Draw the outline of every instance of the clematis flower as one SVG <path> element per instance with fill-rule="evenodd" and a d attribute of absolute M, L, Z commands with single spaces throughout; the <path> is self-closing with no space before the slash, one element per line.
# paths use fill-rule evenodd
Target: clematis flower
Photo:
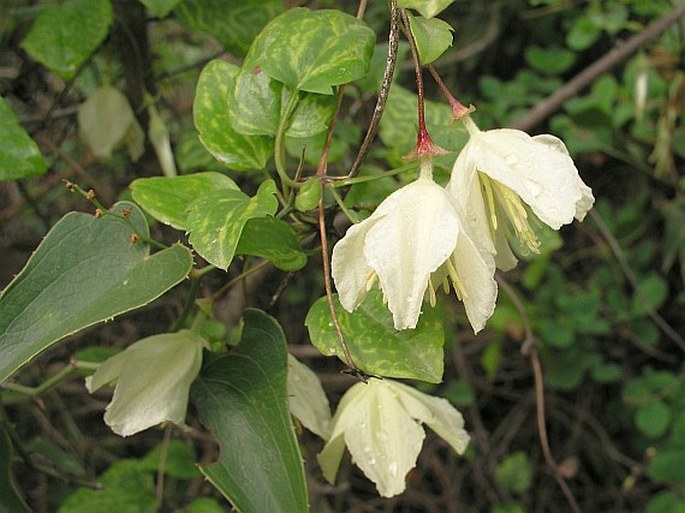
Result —
<path fill-rule="evenodd" d="M 405 477 L 408 471 L 414 467 L 425 436 L 421 423 L 427 424 L 435 433 L 446 441 L 459 455 L 464 453 L 470 438 L 465 430 L 463 417 L 447 400 L 422 393 L 408 386 L 389 379 L 373 379 L 366 383 L 360 382 L 351 387 L 342 398 L 332 421 L 332 433 L 329 440 L 317 457 L 325 477 L 330 483 L 334 482 L 346 445 L 355 463 L 376 486 L 380 496 L 390 497 L 403 492 L 405 488 Z"/>
<path fill-rule="evenodd" d="M 145 338 L 133 344 L 121 352 L 105 361 L 92 376 L 86 378 L 86 386 L 91 393 L 108 384 L 116 382 L 113 398 L 107 407 L 104 419 L 107 425 L 116 433 L 122 436 L 129 436 L 165 421 L 170 421 L 180 426 L 184 426 L 190 387 L 198 374 L 202 363 L 202 349 L 208 344 L 200 335 L 188 330 L 182 330 L 175 333 L 166 333 Z"/>
<path fill-rule="evenodd" d="M 349 228 L 346 234 L 335 246 L 332 253 L 332 273 L 342 306 L 349 311 L 355 311 L 377 279 L 393 316 L 394 327 L 399 330 L 416 327 L 425 295 L 434 306 L 436 299 L 436 290 L 441 284 L 447 292 L 451 284 L 462 301 L 474 331 L 478 333 L 494 310 L 497 288 L 494 278 L 495 264 L 491 254 L 480 250 L 471 238 L 458 213 L 457 204 L 447 191 L 432 180 L 432 164 L 430 158 L 422 158 L 419 179 L 389 195 L 369 218 Z"/>
<path fill-rule="evenodd" d="M 576 219 L 582 221 L 594 202 L 592 191 L 582 180 L 563 142 L 554 136 L 546 134 L 532 137 L 522 131 L 511 129 L 480 130 L 467 114 L 462 119 L 471 136 L 456 160 L 447 189 L 455 198 L 477 244 L 495 255 L 497 266 L 504 271 L 513 268 L 517 261 L 509 243 L 517 240 L 523 254 L 540 252 L 540 242 L 531 225 L 539 220 L 556 230 Z"/>

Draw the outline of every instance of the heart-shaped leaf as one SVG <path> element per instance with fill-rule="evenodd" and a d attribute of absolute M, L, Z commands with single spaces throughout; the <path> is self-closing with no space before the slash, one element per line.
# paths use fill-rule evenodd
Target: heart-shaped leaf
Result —
<path fill-rule="evenodd" d="M 244 227 L 249 219 L 270 215 L 274 215 L 278 206 L 275 196 L 276 186 L 272 180 L 267 180 L 261 184 L 255 196 L 251 198 L 238 190 L 223 189 L 201 196 L 188 207 L 187 229 L 190 233 L 190 241 L 196 251 L 210 263 L 222 269 L 227 269 L 233 258 Z"/>
<path fill-rule="evenodd" d="M 431 18 L 438 14 L 455 1 L 453 0 L 398 0 L 398 7 L 407 8 L 411 8 L 417 10 L 420 14 L 426 18 Z"/>
<path fill-rule="evenodd" d="M 452 33 L 453 29 L 448 23 L 437 18 L 432 18 L 416 17 L 408 13 L 408 17 L 410 28 L 415 40 L 421 64 L 428 64 L 434 61 L 442 55 L 452 44 L 453 38 Z"/>
<path fill-rule="evenodd" d="M 0 96 L 0 132 L 2 136 L 3 143 L 0 147 L 0 180 L 14 180 L 36 175 L 44 174 L 47 169 L 41 153 L 38 147 L 28 134 L 21 126 L 13 112 L 4 99 Z"/>
<path fill-rule="evenodd" d="M 302 459 L 294 432 L 287 400 L 287 356 L 285 336 L 276 321 L 261 311 L 248 308 L 245 312 L 241 343 L 236 349 L 207 363 L 191 390 L 191 396 L 197 407 L 203 423 L 214 432 L 221 445 L 221 452 L 218 461 L 201 469 L 210 482 L 226 496 L 240 513 L 304 513 L 308 511 L 308 501 Z"/>
<path fill-rule="evenodd" d="M 179 230 L 187 230 L 186 218 L 189 205 L 202 196 L 224 190 L 240 191 L 238 187 L 232 179 L 220 173 L 214 172 L 207 172 L 173 177 L 155 177 L 138 179 L 131 183 L 132 195 L 134 200 L 140 204 L 154 218 Z"/>
<path fill-rule="evenodd" d="M 121 202 L 108 214 L 101 218 L 86 214 L 73 212 L 66 215 L 51 229 L 23 269 L 0 295 L 0 383 L 32 358 L 58 340 L 88 326 L 149 303 L 184 279 L 193 265 L 192 253 L 181 243 L 150 255 L 149 246 L 141 241 L 133 242 L 130 237 L 135 233 L 148 237 L 148 228 L 142 211 L 132 202 Z M 131 224 L 122 219 L 125 215 Z"/>
<path fill-rule="evenodd" d="M 251 49 L 252 59 L 268 75 L 293 89 L 323 94 L 333 94 L 332 86 L 347 83 L 365 76 L 368 69 L 375 41 L 375 34 L 364 22 L 346 13 L 336 10 L 318 10 L 314 11 L 304 8 L 295 8 L 287 11 L 270 22 L 255 40 Z"/>
<path fill-rule="evenodd" d="M 335 309 L 341 329 L 351 356 L 357 367 L 369 374 L 390 377 L 416 379 L 433 383 L 441 382 L 444 365 L 443 358 L 444 332 L 440 316 L 437 310 L 426 306 L 415 329 L 397 331 L 394 327 L 392 316 L 382 301 L 382 293 L 377 289 L 372 289 L 357 310 L 351 313 L 342 308 L 335 294 L 334 299 Z M 329 310 L 327 299 L 323 297 L 316 301 L 309 311 L 305 321 L 313 344 L 325 355 L 337 355 L 341 360 L 345 361 Z"/>
<path fill-rule="evenodd" d="M 113 19 L 112 9 L 110 0 L 65 0 L 64 2 L 44 4 L 41 9 L 28 34 L 21 44 L 31 57 L 65 79 L 71 79 L 80 67 L 105 39 Z"/>
<path fill-rule="evenodd" d="M 200 140 L 211 154 L 228 167 L 235 170 L 255 170 L 264 168 L 273 151 L 273 141 L 271 137 L 255 135 L 250 136 L 237 132 L 233 127 L 228 111 L 228 97 L 233 88 L 235 78 L 239 70 L 237 66 L 221 60 L 214 60 L 207 64 L 201 74 L 197 85 L 193 111 L 194 123 L 200 134 Z"/>

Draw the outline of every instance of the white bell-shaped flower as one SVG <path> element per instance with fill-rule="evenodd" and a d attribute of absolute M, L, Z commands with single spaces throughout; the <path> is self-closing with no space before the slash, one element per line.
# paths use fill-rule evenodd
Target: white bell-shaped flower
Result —
<path fill-rule="evenodd" d="M 431 304 L 435 304 L 436 290 L 442 285 L 448 292 L 451 283 L 460 299 L 464 302 L 467 315 L 475 332 L 481 330 L 494 309 L 498 289 L 494 278 L 495 264 L 491 254 L 478 248 L 460 218 L 455 200 L 440 186 L 433 181 L 431 158 L 422 158 L 419 178 L 388 196 L 369 218 L 349 228 L 346 234 L 335 246 L 332 253 L 332 273 L 342 306 L 349 311 L 356 310 L 377 278 L 393 317 L 395 329 L 416 328 L 424 297 L 428 295 Z"/>
<path fill-rule="evenodd" d="M 183 427 L 185 421 L 190 387 L 200 371 L 202 360 L 202 350 L 208 343 L 198 334 L 188 330 L 182 330 L 178 332 L 156 335 L 140 340 L 104 362 L 92 376 L 86 378 L 86 386 L 91 393 L 105 385 L 115 382 L 115 389 L 113 397 L 106 409 L 104 419 L 107 425 L 116 433 L 122 436 L 128 436 L 167 421 Z"/>
<path fill-rule="evenodd" d="M 539 253 L 540 242 L 531 226 L 530 211 L 541 221 L 556 230 L 576 219 L 582 221 L 594 202 L 592 191 L 580 178 L 578 171 L 563 142 L 555 136 L 545 134 L 532 137 L 520 130 L 511 129 L 479 130 L 469 115 L 461 117 L 471 137 L 456 160 L 447 189 L 457 201 L 464 219 L 468 223 L 476 243 L 496 256 L 497 267 L 504 270 L 513 268 L 517 261 L 508 242 L 517 239 L 522 252 Z"/>
<path fill-rule="evenodd" d="M 342 398 L 332 421 L 332 433 L 328 442 L 317 457 L 325 477 L 330 483 L 334 482 L 346 445 L 349 450 L 354 462 L 375 485 L 381 496 L 390 497 L 403 492 L 406 486 L 405 477 L 408 471 L 414 467 L 425 437 L 425 432 L 421 424 L 425 423 L 439 436 L 445 440 L 458 454 L 463 454 L 471 438 L 465 430 L 463 417 L 446 399 L 430 396 L 398 382 L 387 379 L 372 379 L 367 383 L 359 382 L 350 388 Z"/>

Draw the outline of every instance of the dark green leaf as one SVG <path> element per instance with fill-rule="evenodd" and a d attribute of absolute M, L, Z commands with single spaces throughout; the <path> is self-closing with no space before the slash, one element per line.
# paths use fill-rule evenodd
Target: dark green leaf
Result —
<path fill-rule="evenodd" d="M 26 37 L 21 45 L 31 57 L 65 79 L 70 79 L 75 75 L 78 69 L 103 41 L 113 20 L 112 8 L 109 0 L 66 0 L 60 3 L 52 3 L 44 5 Z"/>
<path fill-rule="evenodd" d="M 332 86 L 347 83 L 364 76 L 367 72 L 375 41 L 375 34 L 365 23 L 350 15 L 336 10 L 318 10 L 314 11 L 304 8 L 295 8 L 287 11 L 270 22 L 255 40 L 251 49 L 252 62 L 260 67 L 268 76 L 285 84 L 293 89 L 323 94 L 333 94 Z"/>
<path fill-rule="evenodd" d="M 301 247 L 294 229 L 286 223 L 273 217 L 259 217 L 248 220 L 240 237 L 236 250 L 236 254 L 251 255 L 266 258 L 273 262 L 275 266 L 284 271 L 297 271 L 306 265 L 307 257 Z"/>
<path fill-rule="evenodd" d="M 562 73 L 568 69 L 574 62 L 576 57 L 575 53 L 563 48 L 544 48 L 532 46 L 525 49 L 525 56 L 526 62 L 533 68 L 543 73 L 553 75 Z"/>
<path fill-rule="evenodd" d="M 229 168 L 236 170 L 263 169 L 273 150 L 273 141 L 271 137 L 257 136 L 248 136 L 238 132 L 233 128 L 228 111 L 228 103 L 229 93 L 233 88 L 235 78 L 239 70 L 237 66 L 222 60 L 214 60 L 207 64 L 201 74 L 197 84 L 193 111 L 194 123 L 200 134 L 200 139 L 210 153 Z"/>
<path fill-rule="evenodd" d="M 500 486 L 515 493 L 525 493 L 530 487 L 532 479 L 532 469 L 530 461 L 527 454 L 521 451 L 518 451 L 508 456 L 501 462 L 497 466 L 495 470 L 495 479 Z"/>
<path fill-rule="evenodd" d="M 183 280 L 192 267 L 192 253 L 180 243 L 151 255 L 148 246 L 141 241 L 131 243 L 132 228 L 119 217 L 110 214 L 100 218 L 81 213 L 72 212 L 66 215 L 52 228 L 24 268 L 0 295 L 0 383 L 32 358 L 58 340 L 88 326 L 149 303 Z M 114 207 L 113 212 L 120 216 L 124 209 L 130 210 L 129 219 L 140 235 L 148 236 L 148 230 L 143 213 L 134 203 L 122 202 Z"/>
<path fill-rule="evenodd" d="M 207 477 L 233 504 L 242 513 L 304 513 L 309 510 L 302 459 L 294 432 L 287 401 L 287 362 L 286 341 L 280 326 L 270 317 L 258 310 L 248 309 L 245 313 L 242 340 L 239 346 L 228 355 L 219 357 L 207 363 L 191 390 L 191 396 L 196 404 L 203 422 L 214 434 L 222 445 L 218 462 L 200 469 Z"/>
<path fill-rule="evenodd" d="M 58 511 L 60 513 L 154 513 L 157 509 L 154 491 L 152 473 L 142 468 L 138 460 L 121 460 L 110 467 L 99 480 L 102 487 L 99 491 L 83 487 L 78 489 L 67 498 Z"/>
<path fill-rule="evenodd" d="M 204 195 L 195 200 L 188 208 L 187 229 L 190 233 L 190 241 L 196 251 L 210 263 L 222 269 L 227 269 L 233 259 L 240 237 L 245 225 L 249 219 L 275 214 L 278 204 L 275 197 L 276 187 L 272 180 L 267 180 L 261 184 L 255 197 L 251 198 L 240 191 L 225 189 Z"/>
<path fill-rule="evenodd" d="M 175 13 L 179 22 L 194 32 L 204 32 L 213 36 L 231 53 L 238 56 L 244 56 L 247 52 L 253 39 L 270 20 L 283 11 L 283 2 L 279 0 L 183 0 L 176 8 Z"/>
<path fill-rule="evenodd" d="M 676 483 L 682 486 L 685 485 L 685 474 L 683 470 L 685 467 L 685 450 L 670 450 L 662 449 L 657 452 L 648 469 L 647 473 L 649 477 L 656 481 L 667 481 Z"/>
<path fill-rule="evenodd" d="M 13 112 L 4 99 L 0 96 L 0 133 L 2 133 L 2 145 L 0 145 L 0 180 L 14 180 L 46 173 L 46 166 L 39 148 L 19 123 Z"/>
<path fill-rule="evenodd" d="M 369 293 L 358 309 L 351 313 L 343 309 L 335 294 L 334 299 L 338 320 L 354 363 L 362 370 L 369 374 L 390 377 L 415 379 L 435 383 L 442 381 L 444 333 L 440 313 L 435 309 L 425 306 L 416 329 L 399 331 L 395 330 L 392 317 L 382 300 L 382 293 L 375 287 Z M 305 321 L 313 344 L 325 355 L 337 355 L 343 362 L 345 359 L 330 314 L 327 299 L 323 297 L 316 301 L 309 311 Z"/>
<path fill-rule="evenodd" d="M 199 476 L 194 452 L 191 445 L 179 439 L 172 439 L 168 445 L 164 468 L 165 474 L 180 479 L 187 480 L 195 478 Z M 155 473 L 158 471 L 162 446 L 160 443 L 148 453 L 144 458 L 140 460 L 140 468 Z"/>
<path fill-rule="evenodd" d="M 143 178 L 132 181 L 131 186 L 133 199 L 137 202 L 151 215 L 158 220 L 180 230 L 188 229 L 186 223 L 188 207 L 200 197 L 223 190 L 240 190 L 233 180 L 222 174 L 214 172 L 206 172 L 174 177 L 159 177 Z"/>
<path fill-rule="evenodd" d="M 420 62 L 425 65 L 434 61 L 442 55 L 452 44 L 453 38 L 452 34 L 453 30 L 451 26 L 445 21 L 435 18 L 416 17 L 408 13 L 409 24 L 416 43 Z"/>
<path fill-rule="evenodd" d="M 653 438 L 661 437 L 666 431 L 670 425 L 672 416 L 670 408 L 661 401 L 653 401 L 640 405 L 637 410 L 635 416 L 635 421 L 638 429 L 648 437 Z"/>
<path fill-rule="evenodd" d="M 638 315 L 644 315 L 650 310 L 657 310 L 662 306 L 668 295 L 668 285 L 662 276 L 652 273 L 637 282 L 639 287 L 633 297 L 633 312 Z"/>
<path fill-rule="evenodd" d="M 12 454 L 12 446 L 9 436 L 5 430 L 0 427 L 0 513 L 30 513 L 31 511 L 26 504 L 17 489 L 11 472 Z"/>

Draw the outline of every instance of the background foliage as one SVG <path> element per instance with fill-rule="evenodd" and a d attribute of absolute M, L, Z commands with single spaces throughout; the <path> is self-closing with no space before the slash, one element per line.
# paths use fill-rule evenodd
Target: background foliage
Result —
<path fill-rule="evenodd" d="M 673 513 L 685 510 L 685 382 L 682 365 L 685 348 L 685 125 L 685 25 L 682 20 L 603 73 L 528 130 L 532 133 L 552 132 L 564 139 L 599 202 L 587 221 L 547 235 L 556 251 L 531 260 L 505 276 L 497 310 L 484 332 L 474 338 L 461 311 L 447 298 L 438 305 L 447 339 L 443 383 L 417 386 L 448 399 L 463 412 L 473 440 L 465 459 L 454 456 L 437 437 L 429 436 L 403 496 L 382 500 L 354 466 L 344 463 L 336 487 L 325 484 L 315 463 L 322 442 L 305 432 L 301 434 L 312 511 L 523 512 L 565 511 L 569 509 L 539 443 L 533 373 L 521 349 L 528 323 L 537 339 L 545 380 L 546 423 L 552 453 L 582 511 Z M 91 211 L 93 206 L 61 185 L 65 179 L 93 189 L 103 206 L 151 193 L 138 178 L 209 171 L 219 172 L 191 185 L 206 193 L 238 186 L 256 201 L 236 190 L 230 201 L 245 206 L 230 228 L 242 231 L 248 222 L 272 234 L 260 219 L 273 211 L 253 169 L 270 162 L 280 106 L 268 105 L 253 127 L 250 152 L 222 154 L 221 149 L 245 136 L 241 132 L 214 134 L 204 115 L 221 104 L 209 85 L 252 79 L 238 68 L 261 51 L 277 57 L 283 49 L 250 44 L 264 25 L 287 7 L 279 1 L 159 0 L 70 0 L 62 3 L 7 0 L 0 7 L 0 139 L 0 287 L 5 288 L 51 228 L 69 211 Z M 159 447 L 167 433 L 154 429 L 125 440 L 112 434 L 101 421 L 107 395 L 88 396 L 78 371 L 31 397 L 3 390 L 0 420 L 0 494 L 6 511 L 22 512 L 21 495 L 35 512 L 154 511 L 219 512 L 231 508 L 194 466 L 217 460 L 216 441 L 200 427 L 199 415 L 211 426 L 222 418 L 207 419 L 207 406 L 200 400 L 187 421 L 197 430 L 175 433 L 161 468 Z M 433 64 L 463 104 L 474 103 L 481 128 L 517 125 L 526 113 L 624 40 L 642 32 L 651 23 L 683 5 L 681 1 L 601 0 L 520 0 L 477 2 L 457 0 L 438 16 L 454 28 L 454 45 Z M 189 287 L 200 286 L 200 296 L 216 296 L 214 319 L 203 327 L 209 341 L 239 341 L 239 320 L 245 306 L 263 308 L 283 326 L 270 335 L 275 345 L 286 339 L 292 352 L 316 369 L 333 404 L 354 380 L 336 359 L 324 358 L 311 344 L 304 318 L 323 290 L 315 225 L 305 200 L 295 246 L 280 256 L 235 248 L 240 257 L 210 251 L 207 259 L 228 272 L 213 272 L 199 284 L 184 283 L 153 304 L 66 339 L 23 369 L 14 380 L 32 387 L 50 382 L 73 356 L 95 362 L 138 339 L 169 329 L 182 315 Z M 368 75 L 352 68 L 337 82 L 309 73 L 299 77 L 276 57 L 270 72 L 281 77 L 285 102 L 290 87 L 314 94 L 350 79 L 329 158 L 329 174 L 344 175 L 351 165 L 373 109 L 385 61 L 388 25 L 387 2 L 369 2 L 364 19 L 378 42 Z M 397 74 L 377 138 L 361 173 L 374 176 L 401 165 L 415 141 L 415 85 L 406 45 L 400 44 Z M 305 147 L 303 176 L 313 175 L 332 107 L 325 99 L 302 106 L 286 138 L 286 159 L 294 169 Z M 451 126 L 451 113 L 434 86 L 427 78 L 427 121 L 434 140 L 445 147 L 460 148 L 465 135 Z M 345 204 L 364 214 L 411 175 L 400 175 L 351 187 Z M 107 148 L 96 126 L 79 132 L 78 117 L 88 115 L 80 106 L 105 98 L 123 106 L 103 115 L 118 143 Z M 124 290 L 111 315 L 145 304 L 160 294 L 151 292 L 138 301 Z M 182 233 L 154 222 L 151 237 L 172 245 Z M 251 263 L 249 254 L 269 258 L 275 263 L 234 282 Z M 326 0 L 296 4 L 356 13 L 351 3 Z M 171 210 L 167 222 L 194 235 L 193 218 Z M 182 277 L 186 263 L 178 246 L 170 263 Z M 434 381 L 414 366 L 398 375 Z M 333 238 L 347 228 L 340 216 L 331 220 Z M 210 365 L 230 369 L 237 364 L 223 357 Z M 325 353 L 327 332 L 311 339 Z M 335 38 L 316 44 L 335 53 Z M 99 254 L 98 261 L 114 263 L 128 271 L 120 261 Z M 442 161 L 445 179 L 453 156 Z M 65 280 L 98 279 L 97 274 Z M 169 278 L 160 291 L 179 281 Z M 220 136 L 227 142 L 211 147 Z"/>

